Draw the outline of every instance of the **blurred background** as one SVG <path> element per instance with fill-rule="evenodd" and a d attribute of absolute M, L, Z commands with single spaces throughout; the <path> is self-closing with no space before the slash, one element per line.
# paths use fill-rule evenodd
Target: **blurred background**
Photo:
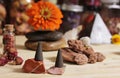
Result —
<path fill-rule="evenodd" d="M 62 32 L 64 34 L 68 31 L 74 29 L 72 28 L 76 28 L 80 26 L 82 27 L 81 31 L 79 31 L 79 38 L 85 36 L 89 36 L 91 31 L 91 29 L 93 25 L 95 14 L 98 13 L 100 14 L 107 27 L 112 35 L 120 33 L 120 0 L 45 0 L 43 1 L 47 1 L 51 2 L 57 6 L 61 10 L 64 17 L 62 20 L 64 20 L 63 21 L 59 30 L 58 31 Z M 32 3 L 39 1 L 40 0 L 0 0 L 0 34 L 4 33 L 3 32 L 3 29 L 5 24 L 14 24 L 15 28 L 15 34 L 18 35 L 23 35 L 29 32 L 33 31 L 30 27 L 27 21 L 29 17 L 25 14 L 25 11 L 30 7 Z"/>

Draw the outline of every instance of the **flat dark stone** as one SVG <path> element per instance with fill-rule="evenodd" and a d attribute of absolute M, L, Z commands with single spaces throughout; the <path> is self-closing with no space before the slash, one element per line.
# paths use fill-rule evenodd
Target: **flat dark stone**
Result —
<path fill-rule="evenodd" d="M 25 35 L 28 40 L 35 41 L 55 41 L 61 39 L 63 35 L 61 32 L 55 31 L 35 31 L 37 32 L 32 32 L 25 34 Z"/>

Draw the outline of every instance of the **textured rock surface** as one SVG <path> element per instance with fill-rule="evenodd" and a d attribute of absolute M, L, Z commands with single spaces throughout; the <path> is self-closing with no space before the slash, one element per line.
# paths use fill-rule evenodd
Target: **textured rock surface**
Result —
<path fill-rule="evenodd" d="M 88 58 L 88 62 L 92 64 L 97 62 L 97 57 L 95 53 L 93 54 L 91 54 Z"/>
<path fill-rule="evenodd" d="M 73 51 L 77 52 L 80 52 L 85 50 L 85 48 L 82 41 L 80 40 L 68 40 L 67 43 L 68 41 L 69 49 L 70 47 Z"/>
<path fill-rule="evenodd" d="M 35 41 L 53 41 L 60 40 L 62 38 L 63 34 L 61 32 L 53 31 L 35 31 L 37 32 L 32 32 L 28 33 L 25 35 L 28 40 Z"/>
<path fill-rule="evenodd" d="M 52 67 L 48 69 L 47 72 L 47 73 L 55 75 L 62 75 L 63 74 L 65 70 L 63 66 L 62 68 L 56 67 Z"/>
<path fill-rule="evenodd" d="M 42 49 L 44 51 L 52 51 L 57 50 L 66 46 L 65 38 L 64 40 L 63 38 L 57 41 L 41 41 Z M 37 46 L 37 45 L 39 41 L 34 42 L 32 41 L 27 40 L 25 43 L 26 48 L 30 49 L 31 50 L 36 50 Z"/>
<path fill-rule="evenodd" d="M 97 57 L 97 62 L 102 62 L 105 58 L 105 57 L 102 53 L 98 52 L 95 53 Z"/>
<path fill-rule="evenodd" d="M 69 48 L 63 48 L 61 49 L 62 55 L 64 60 L 69 62 L 76 63 L 79 65 L 87 64 L 88 60 L 87 56 L 83 54 L 77 53 L 73 51 Z"/>
<path fill-rule="evenodd" d="M 86 46 L 82 40 L 69 40 L 67 41 L 68 47 L 62 48 L 61 51 L 62 52 L 63 60 L 73 63 L 75 63 L 79 65 L 87 64 L 88 63 L 92 64 L 98 62 L 102 62 L 105 58 L 105 57 L 102 53 L 98 52 L 95 52 L 93 48 L 90 46 Z"/>
<path fill-rule="evenodd" d="M 43 61 L 36 61 L 33 59 L 28 59 L 27 61 L 26 59 L 24 66 L 23 64 L 23 68 L 22 68 L 24 72 L 29 73 L 45 73 L 45 69 Z"/>
<path fill-rule="evenodd" d="M 88 63 L 88 59 L 86 55 L 82 54 L 78 53 L 80 54 L 77 54 L 77 55 L 74 59 L 77 64 L 79 65 L 83 65 Z"/>

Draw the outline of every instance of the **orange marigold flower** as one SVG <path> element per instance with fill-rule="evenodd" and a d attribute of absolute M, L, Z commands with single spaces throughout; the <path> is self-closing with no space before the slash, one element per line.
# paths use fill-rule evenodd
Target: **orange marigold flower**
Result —
<path fill-rule="evenodd" d="M 61 18 L 63 18 L 63 16 L 59 8 L 55 5 L 49 2 L 41 1 L 40 1 L 36 3 L 33 3 L 31 8 L 28 9 L 26 13 L 27 13 L 27 14 L 30 18 L 28 21 L 29 24 L 32 25 L 35 30 L 49 30 L 53 31 L 59 29 L 60 27 L 60 25 L 62 22 Z"/>

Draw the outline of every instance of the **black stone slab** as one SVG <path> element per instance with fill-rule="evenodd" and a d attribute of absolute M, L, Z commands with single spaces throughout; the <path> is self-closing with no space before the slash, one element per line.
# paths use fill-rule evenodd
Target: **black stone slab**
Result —
<path fill-rule="evenodd" d="M 55 31 L 35 31 L 37 32 L 32 32 L 25 34 L 26 38 L 31 41 L 53 41 L 60 40 L 62 38 L 63 34 L 61 32 Z"/>

